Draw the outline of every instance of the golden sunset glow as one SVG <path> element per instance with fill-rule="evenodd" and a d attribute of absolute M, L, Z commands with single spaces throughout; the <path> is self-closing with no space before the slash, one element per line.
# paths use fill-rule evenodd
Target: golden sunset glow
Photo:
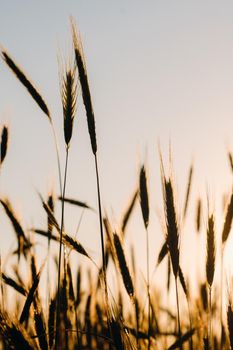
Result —
<path fill-rule="evenodd" d="M 2 2 L 0 13 L 0 307 L 0 349 L 77 350 L 90 349 L 186 350 L 203 349 L 233 349 L 232 249 L 233 189 L 232 185 L 233 167 L 233 68 L 233 4 L 229 1 L 182 1 L 80 0 L 28 2 L 15 0 Z"/>

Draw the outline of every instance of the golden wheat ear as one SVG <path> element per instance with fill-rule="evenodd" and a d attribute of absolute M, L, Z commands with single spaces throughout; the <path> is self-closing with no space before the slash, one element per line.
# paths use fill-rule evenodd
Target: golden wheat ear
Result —
<path fill-rule="evenodd" d="M 119 237 L 116 232 L 113 236 L 115 251 L 121 274 L 124 284 L 126 290 L 131 299 L 132 298 L 134 297 L 134 289 L 132 279 L 129 270 L 126 260 L 123 248 Z"/>
<path fill-rule="evenodd" d="M 164 193 L 165 211 L 166 215 L 167 237 L 167 241 L 168 247 L 170 254 L 172 265 L 174 275 L 176 278 L 178 273 L 179 267 L 179 233 L 178 229 L 176 212 L 175 208 L 174 197 L 174 193 L 172 183 L 170 177 L 167 181 L 165 177 L 163 181 L 164 185 Z"/>
<path fill-rule="evenodd" d="M 202 207 L 202 203 L 200 198 L 198 198 L 196 206 L 196 220 L 195 225 L 196 223 L 196 229 L 197 233 L 199 233 L 201 229 L 201 217 Z"/>
<path fill-rule="evenodd" d="M 215 255 L 216 251 L 215 242 L 215 227 L 214 218 L 213 214 L 211 215 L 210 215 L 208 219 L 207 238 L 207 249 L 206 268 L 206 274 L 207 280 L 209 287 L 211 287 L 213 282 L 215 269 Z"/>
<path fill-rule="evenodd" d="M 123 216 L 121 226 L 121 231 L 124 233 L 126 229 L 128 223 L 133 211 L 138 195 L 138 189 L 136 189 L 134 193 L 126 210 Z"/>
<path fill-rule="evenodd" d="M 84 57 L 81 40 L 77 32 L 74 20 L 71 16 L 70 23 L 71 21 L 71 26 L 75 56 L 76 63 L 82 92 L 83 102 L 85 107 L 90 138 L 92 150 L 93 154 L 95 155 L 97 151 L 97 145 L 95 125 L 95 120 L 94 113 L 91 96 L 88 79 L 86 67 Z"/>
<path fill-rule="evenodd" d="M 38 91 L 30 81 L 25 74 L 13 60 L 7 52 L 6 50 L 2 49 L 1 50 L 1 54 L 2 58 L 17 78 L 28 91 L 31 96 L 40 108 L 47 116 L 51 124 L 51 122 L 52 122 L 49 110 L 46 103 L 45 102 L 41 95 Z"/>
<path fill-rule="evenodd" d="M 139 186 L 140 202 L 143 219 L 146 230 L 147 229 L 149 221 L 149 202 L 148 198 L 147 181 L 147 176 L 146 171 L 144 165 L 141 167 L 139 181 Z"/>
<path fill-rule="evenodd" d="M 183 215 L 183 219 L 187 218 L 186 217 L 187 212 L 189 203 L 191 190 L 193 175 L 193 164 L 191 164 L 189 171 L 188 180 L 187 184 L 185 200 L 184 204 Z"/>
<path fill-rule="evenodd" d="M 75 199 L 64 197 L 66 198 L 62 198 L 60 195 L 58 198 L 61 202 L 63 199 L 63 201 L 72 205 L 78 206 L 82 208 L 87 209 L 94 210 L 93 208 L 89 206 L 86 202 L 83 202 Z"/>
<path fill-rule="evenodd" d="M 40 277 L 44 266 L 44 263 L 35 277 L 31 287 L 28 293 L 27 298 L 24 305 L 19 321 L 21 324 L 28 319 L 29 311 L 31 305 L 34 299 L 34 296 L 37 289 L 40 281 Z"/>
<path fill-rule="evenodd" d="M 233 215 L 233 192 L 231 195 L 230 201 L 229 201 L 226 214 L 223 228 L 222 233 L 222 244 L 223 246 L 226 242 L 229 236 L 231 230 Z"/>
<path fill-rule="evenodd" d="M 9 136 L 8 127 L 4 125 L 2 129 L 1 137 L 0 152 L 0 166 L 1 166 L 5 158 L 7 153 L 8 145 Z"/>
<path fill-rule="evenodd" d="M 229 150 L 228 155 L 229 164 L 232 172 L 233 174 L 233 159 L 232 154 Z"/>
<path fill-rule="evenodd" d="M 64 136 L 66 145 L 68 148 L 72 137 L 73 128 L 73 124 L 76 111 L 77 95 L 77 83 L 76 70 L 76 66 L 68 66 L 65 70 L 65 71 L 61 73 L 61 94 L 63 110 L 64 130 Z"/>

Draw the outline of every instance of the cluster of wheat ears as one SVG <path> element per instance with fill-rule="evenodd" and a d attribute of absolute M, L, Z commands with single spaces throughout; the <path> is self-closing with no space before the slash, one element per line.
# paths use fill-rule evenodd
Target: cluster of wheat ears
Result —
<path fill-rule="evenodd" d="M 171 278 L 174 278 L 176 312 L 161 302 L 151 282 L 149 266 L 149 244 L 148 229 L 150 209 L 146 167 L 142 164 L 139 174 L 138 186 L 123 217 L 119 232 L 114 231 L 107 216 L 102 215 L 94 112 L 81 42 L 72 18 L 71 25 L 74 53 L 74 60 L 67 64 L 61 73 L 61 95 L 63 110 L 63 125 L 66 154 L 64 176 L 62 175 L 59 150 L 53 120 L 46 102 L 30 80 L 5 49 L 1 49 L 2 59 L 29 93 L 46 117 L 51 128 L 56 151 L 60 192 L 57 196 L 50 193 L 46 199 L 40 196 L 41 202 L 47 217 L 47 228 L 25 230 L 8 199 L 0 197 L 0 204 L 11 223 L 17 239 L 17 248 L 12 254 L 16 254 L 18 260 L 24 259 L 30 271 L 27 283 L 23 278 L 19 268 L 14 268 L 14 277 L 10 277 L 0 263 L 0 349 L 119 349 L 233 349 L 233 310 L 229 293 L 227 311 L 223 305 L 223 263 L 224 249 L 231 230 L 233 214 L 233 192 L 229 197 L 222 230 L 220 298 L 212 297 L 216 255 L 215 230 L 215 222 L 214 213 L 208 210 L 206 217 L 206 280 L 199 283 L 198 296 L 194 298 L 182 270 L 180 262 L 180 231 L 174 195 L 174 188 L 171 174 L 166 176 L 161 155 L 161 174 L 163 193 L 164 219 L 164 242 L 158 255 L 157 266 L 166 258 L 168 267 L 166 276 L 167 286 L 165 292 L 169 295 Z M 102 261 L 100 268 L 77 239 L 66 233 L 64 226 L 65 203 L 79 206 L 87 210 L 91 209 L 86 203 L 66 197 L 66 191 L 68 160 L 76 108 L 78 86 L 81 91 L 87 119 L 87 123 L 95 166 Z M 129 269 L 124 247 L 124 240 L 127 226 L 135 205 L 139 199 L 146 236 L 146 254 L 147 258 L 145 284 L 137 287 L 137 270 L 134 263 L 134 254 L 132 254 L 132 269 Z M 49 268 L 47 265 L 47 302 L 43 301 L 38 288 L 44 268 L 51 254 L 50 247 L 51 241 L 58 242 L 56 256 L 57 276 L 55 293 L 50 293 L 50 283 Z M 71 250 L 86 257 L 98 270 L 95 283 L 92 275 L 88 283 L 83 277 L 84 271 L 78 263 L 76 275 L 70 265 L 69 254 Z M 38 271 L 32 235 L 39 235 L 47 238 L 47 258 Z M 109 287 L 108 278 L 109 260 L 119 272 L 118 291 L 114 296 Z M 3 124 L 1 133 L 0 166 L 1 170 L 7 154 L 9 128 Z M 193 170 L 191 165 L 188 178 L 183 217 L 187 216 Z M 20 297 L 13 310 L 7 306 L 6 297 L 10 287 Z M 197 233 L 201 230 L 202 203 L 198 199 L 195 219 Z M 61 216 L 59 220 L 55 217 L 55 198 L 61 205 Z M 181 307 L 180 292 L 185 296 L 186 306 Z M 229 159 L 233 169 L 232 157 L 229 153 Z M 142 292 L 146 298 L 146 302 L 141 298 Z"/>

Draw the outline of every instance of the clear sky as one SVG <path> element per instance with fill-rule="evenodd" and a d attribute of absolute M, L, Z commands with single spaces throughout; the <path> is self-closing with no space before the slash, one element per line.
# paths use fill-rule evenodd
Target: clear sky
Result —
<path fill-rule="evenodd" d="M 233 148 L 232 136 L 233 126 L 233 1 L 198 0 L 192 1 L 83 0 L 0 1 L 0 42 L 21 66 L 38 88 L 49 106 L 57 129 L 61 151 L 64 151 L 62 124 L 63 120 L 59 90 L 57 56 L 60 52 L 69 54 L 72 48 L 69 21 L 69 15 L 74 16 L 82 37 L 95 112 L 101 174 L 103 204 L 116 224 L 138 180 L 139 165 L 146 157 L 150 181 L 152 257 L 152 267 L 163 239 L 157 213 L 162 210 L 160 177 L 157 144 L 159 139 L 165 159 L 167 157 L 169 140 L 172 145 L 178 207 L 182 208 L 182 204 L 189 164 L 194 160 L 194 189 L 192 201 L 200 194 L 205 201 L 207 187 L 217 212 L 221 210 L 222 194 L 231 189 L 231 176 L 227 159 L 227 150 Z M 0 120 L 9 124 L 11 137 L 8 154 L 1 174 L 0 189 L 3 194 L 9 196 L 27 227 L 34 225 L 41 226 L 45 224 L 45 215 L 39 204 L 36 189 L 45 195 L 57 179 L 55 154 L 50 127 L 45 117 L 5 65 L 0 61 Z M 78 198 L 96 207 L 94 167 L 84 113 L 80 97 L 72 141 L 68 179 L 67 196 Z M 80 229 L 80 240 L 98 259 L 98 216 L 86 213 Z M 13 232 L 8 235 L 9 227 L 1 211 L 1 247 L 8 247 L 14 240 Z M 135 226 L 131 225 L 130 240 L 145 241 L 141 219 L 135 218 Z M 67 224 L 71 232 L 75 228 L 81 212 L 77 209 L 71 209 L 67 206 Z M 191 207 L 189 232 L 193 230 L 194 211 Z"/>

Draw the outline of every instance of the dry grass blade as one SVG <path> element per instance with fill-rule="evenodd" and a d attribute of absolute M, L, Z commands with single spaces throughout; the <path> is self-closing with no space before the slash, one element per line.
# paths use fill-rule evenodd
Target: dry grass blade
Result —
<path fill-rule="evenodd" d="M 179 237 L 178 228 L 175 209 L 173 189 L 171 181 L 171 179 L 166 180 L 165 176 L 163 180 L 164 184 L 164 195 L 166 223 L 167 233 L 167 240 L 168 248 L 170 253 L 173 271 L 175 277 L 177 277 L 179 266 Z"/>
<path fill-rule="evenodd" d="M 78 70 L 79 78 L 82 92 L 83 102 L 85 106 L 87 118 L 88 128 L 89 133 L 91 142 L 92 150 L 93 154 L 95 155 L 97 151 L 97 146 L 95 126 L 95 121 L 94 114 L 91 97 L 89 86 L 88 78 L 85 64 L 81 41 L 77 33 L 76 27 L 73 19 L 71 17 L 71 24 L 73 40 L 75 55 L 76 62 Z"/>
<path fill-rule="evenodd" d="M 2 272 L 1 276 L 5 284 L 6 284 L 10 286 L 18 292 L 24 296 L 28 295 L 27 294 L 27 292 L 23 285 L 21 285 L 11 278 L 7 276 L 3 273 Z"/>
<path fill-rule="evenodd" d="M 44 266 L 43 264 L 36 276 L 30 289 L 21 314 L 19 322 L 22 324 L 28 317 L 30 307 L 33 301 L 35 292 L 36 292 L 37 288 L 39 284 L 41 273 Z"/>
<path fill-rule="evenodd" d="M 193 165 L 191 165 L 189 172 L 188 181 L 187 185 L 185 201 L 183 214 L 183 218 L 185 218 L 187 213 L 188 206 L 190 195 L 191 188 L 193 175 Z"/>
<path fill-rule="evenodd" d="M 178 348 L 180 348 L 181 345 L 189 340 L 193 335 L 195 331 L 195 329 L 191 329 L 193 330 L 190 330 L 183 335 L 182 335 L 180 339 L 179 339 L 171 345 L 168 349 L 169 350 L 174 350 Z"/>
<path fill-rule="evenodd" d="M 127 292 L 131 299 L 134 295 L 134 289 L 132 280 L 126 261 L 124 252 L 119 238 L 117 234 L 115 232 L 114 234 L 114 245 L 118 263 L 123 281 Z"/>
<path fill-rule="evenodd" d="M 168 253 L 169 249 L 168 251 L 168 246 L 166 241 L 165 241 L 160 250 L 157 261 L 157 266 L 161 263 Z"/>
<path fill-rule="evenodd" d="M 212 286 L 214 276 L 215 268 L 215 233 L 214 218 L 213 213 L 208 219 L 207 238 L 207 250 L 206 269 L 206 273 L 207 281 L 210 287 Z"/>
<path fill-rule="evenodd" d="M 227 312 L 227 322 L 229 335 L 230 345 L 231 349 L 233 349 L 233 312 L 231 302 L 229 301 Z"/>
<path fill-rule="evenodd" d="M 201 199 L 200 198 L 197 200 L 196 213 L 196 229 L 199 234 L 201 227 L 201 205 L 202 207 L 201 203 Z"/>
<path fill-rule="evenodd" d="M 222 244 L 224 245 L 228 238 L 231 228 L 233 216 L 233 192 L 231 195 L 230 201 L 228 205 L 226 214 L 223 228 L 222 235 Z"/>
<path fill-rule="evenodd" d="M 49 110 L 47 106 L 42 97 L 30 81 L 23 72 L 16 64 L 4 49 L 3 51 L 2 49 L 1 54 L 3 59 L 8 66 L 13 72 L 21 83 L 25 86 L 29 93 L 36 102 L 41 109 L 47 116 L 49 120 L 51 124 L 51 118 Z"/>
<path fill-rule="evenodd" d="M 7 126 L 4 125 L 2 131 L 1 136 L 0 153 L 0 167 L 3 162 L 6 156 L 8 145 L 8 130 Z"/>
<path fill-rule="evenodd" d="M 72 205 L 78 206 L 83 208 L 92 210 L 94 209 L 90 207 L 87 203 L 79 201 L 74 199 L 68 198 L 63 198 L 60 196 L 57 198 L 61 201 L 62 199 L 63 201 Z"/>
<path fill-rule="evenodd" d="M 138 191 L 137 189 L 133 195 L 128 207 L 123 216 L 121 227 L 121 231 L 124 232 L 129 221 L 129 219 L 131 215 L 135 205 L 137 197 L 138 197 Z"/>
<path fill-rule="evenodd" d="M 64 124 L 64 135 L 67 148 L 69 146 L 72 135 L 74 117 L 76 112 L 77 92 L 76 67 L 68 67 L 63 75 L 61 84 L 61 93 L 63 110 Z"/>
<path fill-rule="evenodd" d="M 147 181 L 146 171 L 144 166 L 142 166 L 140 172 L 139 188 L 140 192 L 140 203 L 143 217 L 145 228 L 149 227 L 148 226 L 149 220 L 149 202 L 148 198 Z"/>

